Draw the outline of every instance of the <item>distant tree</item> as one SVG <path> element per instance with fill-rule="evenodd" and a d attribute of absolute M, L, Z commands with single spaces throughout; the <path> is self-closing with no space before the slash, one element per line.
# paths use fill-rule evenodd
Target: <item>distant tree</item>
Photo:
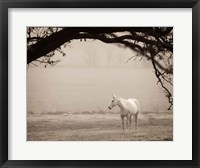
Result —
<path fill-rule="evenodd" d="M 137 54 L 128 59 L 127 62 L 134 58 L 139 57 L 142 59 L 146 59 L 150 61 L 155 72 L 155 75 L 158 80 L 158 84 L 160 84 L 167 98 L 170 105 L 168 109 L 171 109 L 173 102 L 173 93 L 168 88 L 173 85 L 173 27 L 27 27 L 27 64 L 38 62 L 45 64 L 46 67 L 47 64 L 54 65 L 60 61 L 54 57 L 56 51 L 60 53 L 64 56 L 66 55 L 63 51 L 63 47 L 70 46 L 71 41 L 79 39 L 81 43 L 89 39 L 95 40 L 99 40 L 105 43 L 112 43 L 118 44 L 119 47 L 127 47 L 136 52 Z"/>

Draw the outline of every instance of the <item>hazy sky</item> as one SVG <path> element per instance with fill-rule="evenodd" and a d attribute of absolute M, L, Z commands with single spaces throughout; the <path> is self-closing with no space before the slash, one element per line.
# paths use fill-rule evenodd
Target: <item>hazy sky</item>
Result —
<path fill-rule="evenodd" d="M 74 40 L 69 44 L 67 44 L 65 48 L 62 45 L 62 52 L 63 50 L 66 54 L 65 58 L 58 52 L 56 52 L 56 56 L 52 59 L 54 60 L 59 59 L 63 60 L 57 64 L 56 67 L 62 67 L 60 66 L 71 67 L 86 67 L 90 68 L 105 67 L 119 67 L 146 68 L 150 68 L 152 67 L 151 63 L 144 58 L 143 57 L 142 61 L 140 56 L 136 59 L 134 58 L 127 62 L 126 61 L 133 56 L 136 56 L 136 53 L 128 48 L 122 47 L 124 46 L 119 46 L 119 44 L 107 44 L 102 42 L 98 40 L 88 40 L 86 41 Z"/>
<path fill-rule="evenodd" d="M 125 63 L 128 59 L 137 54 L 128 48 L 126 48 L 117 46 L 117 44 L 106 44 L 99 41 L 88 40 L 86 41 L 74 40 L 69 45 L 62 49 L 66 54 L 65 58 L 57 52 L 55 57 L 52 59 L 61 59 L 63 60 L 53 67 L 49 65 L 47 66 L 51 68 L 36 68 L 42 66 L 37 66 L 31 65 L 31 67 L 37 67 L 28 69 L 27 82 L 27 95 L 28 111 L 35 112 L 43 112 L 62 111 L 66 112 L 97 111 L 108 111 L 108 106 L 114 93 L 125 98 L 137 98 L 141 102 L 143 111 L 150 111 L 154 110 L 163 111 L 167 110 L 168 102 L 158 84 L 151 63 L 144 59 L 140 61 L 140 55 L 135 61 L 135 57 L 127 63 Z"/>

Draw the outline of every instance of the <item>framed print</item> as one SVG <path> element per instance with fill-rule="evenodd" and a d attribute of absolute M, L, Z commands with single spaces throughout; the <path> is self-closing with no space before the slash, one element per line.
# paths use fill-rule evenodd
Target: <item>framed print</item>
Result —
<path fill-rule="evenodd" d="M 169 2 L 165 1 L 105 1 L 65 1 L 45 0 L 41 1 L 23 0 L 6 1 L 2 0 L 1 5 L 1 80 L 1 126 L 0 161 L 1 167 L 68 167 L 72 166 L 83 167 L 111 167 L 148 167 L 152 166 L 167 167 L 183 166 L 188 167 L 199 167 L 199 110 L 198 106 L 199 84 L 199 58 L 199 10 L 200 4 L 198 0 L 192 1 L 186 0 Z"/>

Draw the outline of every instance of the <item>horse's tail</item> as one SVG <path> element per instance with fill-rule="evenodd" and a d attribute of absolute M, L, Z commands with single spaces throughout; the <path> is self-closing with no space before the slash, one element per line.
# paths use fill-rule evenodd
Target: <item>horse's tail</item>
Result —
<path fill-rule="evenodd" d="M 138 100 L 136 99 L 135 98 L 135 102 L 137 106 L 138 111 L 136 112 L 139 113 L 140 111 L 140 104 Z"/>
<path fill-rule="evenodd" d="M 137 111 L 135 115 L 135 129 L 137 129 L 138 119 L 138 115 L 140 112 L 140 105 L 138 100 L 136 98 L 134 101 L 137 107 Z"/>

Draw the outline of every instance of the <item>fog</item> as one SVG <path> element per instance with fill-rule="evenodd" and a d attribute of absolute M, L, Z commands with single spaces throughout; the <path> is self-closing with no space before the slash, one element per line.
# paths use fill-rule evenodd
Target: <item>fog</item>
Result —
<path fill-rule="evenodd" d="M 49 65 L 45 68 L 43 64 L 33 63 L 38 65 L 30 65 L 27 71 L 27 104 L 28 112 L 39 113 L 63 111 L 64 112 L 102 111 L 106 111 L 110 112 L 107 108 L 111 100 L 113 94 L 126 98 L 137 98 L 140 102 L 142 111 L 155 112 L 161 112 L 166 111 L 169 105 L 165 96 L 159 85 L 157 85 L 157 80 L 150 62 L 139 56 L 128 48 L 111 44 L 105 44 L 99 41 L 84 41 L 74 40 L 71 44 L 61 48 L 66 54 L 65 58 L 57 51 L 54 60 L 61 59 L 59 63 L 53 67 Z M 117 112 L 119 108 L 115 107 L 111 112 Z"/>

